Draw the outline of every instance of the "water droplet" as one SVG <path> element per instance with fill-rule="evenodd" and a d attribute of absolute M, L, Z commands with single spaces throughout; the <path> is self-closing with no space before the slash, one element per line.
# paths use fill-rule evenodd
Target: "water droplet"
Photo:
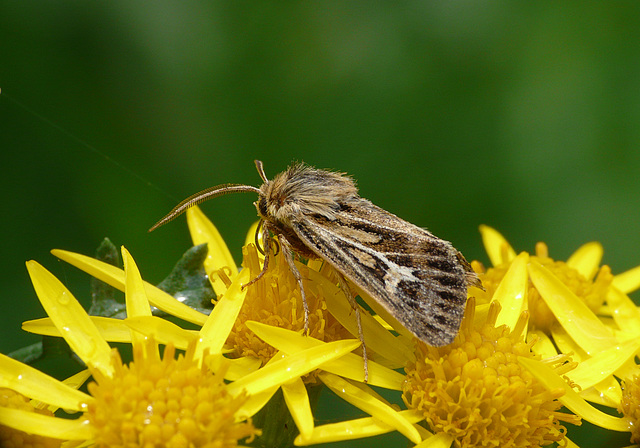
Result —
<path fill-rule="evenodd" d="M 67 305 L 70 301 L 71 300 L 70 295 L 67 291 L 63 291 L 58 297 L 57 299 L 60 305 Z"/>

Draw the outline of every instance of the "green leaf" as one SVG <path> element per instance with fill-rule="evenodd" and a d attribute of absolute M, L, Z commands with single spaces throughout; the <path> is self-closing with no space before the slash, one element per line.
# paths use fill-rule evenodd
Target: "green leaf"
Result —
<path fill-rule="evenodd" d="M 203 263 L 207 255 L 207 244 L 203 244 L 193 247 L 188 250 L 177 263 L 170 274 L 160 283 L 157 286 L 187 305 L 208 315 L 213 307 L 212 302 L 216 297 L 203 267 Z"/>
<path fill-rule="evenodd" d="M 91 277 L 90 286 L 92 300 L 92 304 L 89 310 L 89 315 L 124 319 L 126 316 L 126 309 L 123 295 L 120 291 L 98 279 Z M 115 245 L 108 238 L 104 238 L 102 242 L 96 251 L 95 258 L 104 262 L 120 268 L 122 267 L 119 256 L 119 252 Z"/>

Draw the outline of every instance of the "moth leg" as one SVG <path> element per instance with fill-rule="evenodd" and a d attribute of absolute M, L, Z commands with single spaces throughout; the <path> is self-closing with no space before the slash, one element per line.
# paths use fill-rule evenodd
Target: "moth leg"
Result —
<path fill-rule="evenodd" d="M 256 282 L 264 276 L 267 270 L 270 258 L 272 238 L 267 228 L 263 224 L 262 229 L 262 237 L 263 245 L 265 248 L 264 252 L 264 257 L 263 267 L 260 273 L 254 278 L 242 286 L 242 290 Z M 257 233 L 256 233 L 256 246 L 258 242 Z"/>
<path fill-rule="evenodd" d="M 355 310 L 355 314 L 359 338 L 362 344 L 364 367 L 364 382 L 368 383 L 368 355 L 362 327 L 360 308 L 357 303 L 346 279 L 340 272 L 336 271 L 338 275 L 339 283 L 340 287 L 345 294 L 353 310 Z"/>
<path fill-rule="evenodd" d="M 309 328 L 309 315 L 310 313 L 302 280 L 302 277 L 294 262 L 293 251 L 290 244 L 284 235 L 278 235 L 278 240 L 283 248 L 283 253 L 291 271 L 297 281 L 301 294 L 304 311 L 304 318 L 305 322 L 304 327 L 304 333 L 308 334 Z"/>

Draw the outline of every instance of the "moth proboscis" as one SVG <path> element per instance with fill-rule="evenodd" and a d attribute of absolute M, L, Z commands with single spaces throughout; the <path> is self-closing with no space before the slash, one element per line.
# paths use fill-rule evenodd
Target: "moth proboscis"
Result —
<path fill-rule="evenodd" d="M 294 263 L 294 253 L 301 257 L 322 259 L 338 273 L 340 284 L 355 311 L 359 335 L 362 342 L 366 382 L 368 378 L 367 355 L 358 306 L 348 284 L 354 285 L 377 303 L 385 313 L 419 339 L 433 346 L 442 346 L 451 343 L 458 332 L 463 315 L 469 286 L 481 287 L 479 280 L 461 253 L 448 242 L 376 206 L 360 196 L 352 178 L 344 174 L 315 168 L 303 163 L 295 163 L 271 180 L 266 177 L 262 162 L 256 160 L 255 164 L 263 183 L 259 188 L 241 184 L 224 184 L 206 189 L 184 200 L 152 227 L 151 231 L 171 220 L 193 206 L 213 197 L 236 192 L 253 192 L 258 194 L 258 200 L 254 203 L 261 221 L 255 237 L 261 232 L 265 257 L 262 272 L 243 286 L 249 286 L 261 278 L 267 270 L 274 235 L 276 236 L 290 268 L 300 288 L 305 316 L 305 333 L 308 329 L 309 311 L 301 276 Z"/>

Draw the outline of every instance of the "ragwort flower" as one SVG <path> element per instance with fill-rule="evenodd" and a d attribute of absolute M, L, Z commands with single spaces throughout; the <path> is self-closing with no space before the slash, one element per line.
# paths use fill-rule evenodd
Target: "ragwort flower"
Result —
<path fill-rule="evenodd" d="M 505 275 L 523 257 L 528 258 L 524 281 L 527 285 L 517 310 L 527 309 L 531 315 L 532 325 L 528 332 L 528 338 L 536 337 L 540 340 L 532 349 L 544 358 L 561 353 L 571 353 L 574 360 L 580 363 L 578 367 L 567 375 L 582 390 L 580 394 L 588 400 L 616 408 L 621 400 L 621 390 L 618 382 L 614 377 L 624 378 L 634 354 L 640 350 L 640 331 L 637 325 L 640 321 L 631 310 L 636 309 L 626 294 L 640 287 L 640 269 L 636 268 L 614 277 L 608 266 L 600 266 L 603 250 L 599 243 L 594 242 L 583 245 L 565 262 L 551 260 L 546 245 L 538 242 L 535 255 L 530 256 L 524 252 L 517 256 L 507 241 L 496 230 L 481 225 L 481 231 L 487 252 L 494 266 L 486 270 L 477 262 L 472 263 L 486 287 L 486 292 L 473 291 L 479 298 L 479 303 L 494 299 Z"/>
<path fill-rule="evenodd" d="M 599 263 L 602 257 L 602 245 L 594 242 L 585 244 L 572 255 L 566 262 L 552 259 L 549 255 L 547 245 L 541 242 L 536 245 L 536 251 L 534 255 L 530 255 L 530 261 L 539 264 L 549 271 L 593 312 L 599 311 L 606 299 L 608 290 L 613 280 L 610 268 L 606 265 L 599 267 Z M 480 229 L 486 249 L 493 266 L 487 269 L 477 262 L 472 263 L 482 281 L 485 291 L 475 291 L 479 304 L 486 303 L 490 300 L 500 282 L 516 257 L 516 253 L 505 239 L 495 230 L 487 226 L 481 226 Z M 557 321 L 557 317 L 551 308 L 549 303 L 537 288 L 535 283 L 531 281 L 528 286 L 527 293 L 528 309 L 531 314 L 530 323 L 534 329 L 550 334 L 553 326 Z"/>
<path fill-rule="evenodd" d="M 27 263 L 37 294 L 50 317 L 45 320 L 25 323 L 25 328 L 47 334 L 62 335 L 72 348 L 87 365 L 96 382 L 89 385 L 89 396 L 29 367 L 1 356 L 3 386 L 50 405 L 82 413 L 78 419 L 70 420 L 41 415 L 37 420 L 25 417 L 24 411 L 0 408 L 0 423 L 31 434 L 45 435 L 63 440 L 75 440 L 99 446 L 236 446 L 239 440 L 254 437 L 258 432 L 248 419 L 266 402 L 261 394 L 308 372 L 327 360 L 334 359 L 352 350 L 360 344 L 356 341 L 339 341 L 330 346 L 295 354 L 264 369 L 233 365 L 220 353 L 233 323 L 225 312 L 242 302 L 243 296 L 239 283 L 231 285 L 226 303 L 204 320 L 201 332 L 188 332 L 164 320 L 152 316 L 148 296 L 155 297 L 154 302 L 179 309 L 166 294 L 141 280 L 136 266 L 127 251 L 123 249 L 124 271 L 86 257 L 59 251 L 58 255 L 82 263 L 125 290 L 128 319 L 124 320 L 89 317 L 68 290 L 50 273 L 34 261 Z M 104 338 L 105 334 L 133 344 L 134 360 L 125 366 L 116 351 L 112 351 Z M 162 338 L 172 338 L 186 353 L 175 358 L 173 344 L 168 344 L 162 357 L 154 341 Z M 228 385 L 224 379 L 236 380 Z"/>
<path fill-rule="evenodd" d="M 432 347 L 420 342 L 416 343 L 416 362 L 409 365 L 406 370 L 407 374 L 403 397 L 410 408 L 420 411 L 432 432 L 449 434 L 458 447 L 515 447 L 542 446 L 562 440 L 566 431 L 562 422 L 580 424 L 580 417 L 558 411 L 562 405 L 558 400 L 564 391 L 550 391 L 519 363 L 519 358 L 535 359 L 531 349 L 533 342 L 525 342 L 523 336 L 526 313 L 512 332 L 506 325 L 495 327 L 500 305 L 491 307 L 485 323 L 474 322 L 474 299 L 469 299 L 466 316 L 459 333 L 454 342 L 446 347 Z M 567 369 L 563 365 L 566 358 L 558 358 L 553 366 L 559 369 Z"/>
<path fill-rule="evenodd" d="M 35 420 L 24 417 L 24 412 L 2 408 L 2 424 L 33 434 L 46 435 L 66 440 L 75 440 L 108 447 L 127 446 L 237 446 L 239 440 L 253 437 L 257 432 L 247 419 L 237 417 L 247 399 L 245 392 L 233 394 L 228 391 L 221 374 L 212 372 L 203 362 L 195 357 L 195 340 L 186 354 L 175 359 L 173 346 L 168 346 L 161 358 L 155 343 L 132 330 L 134 360 L 128 365 L 123 364 L 117 351 L 111 349 L 91 319 L 64 285 L 38 263 L 30 261 L 27 266 L 37 294 L 52 322 L 74 351 L 87 365 L 95 381 L 89 385 L 90 396 L 28 367 L 2 356 L 3 377 L 9 378 L 7 387 L 38 401 L 83 414 L 77 419 L 69 420 L 48 416 Z M 130 255 L 123 248 L 127 310 L 130 317 L 151 316 L 150 308 L 139 273 Z"/>
<path fill-rule="evenodd" d="M 536 255 L 530 256 L 524 252 L 517 256 L 506 240 L 497 231 L 482 225 L 481 230 L 487 251 L 495 267 L 485 270 L 474 263 L 487 287 L 487 296 L 494 301 L 499 294 L 495 284 L 503 284 L 506 279 L 502 274 L 512 270 L 526 259 L 527 268 L 519 281 L 527 283 L 518 310 L 528 309 L 532 315 L 539 314 L 538 325 L 533 324 L 527 335 L 528 340 L 539 339 L 532 350 L 544 358 L 552 357 L 560 353 L 570 354 L 578 366 L 565 374 L 577 388 L 580 398 L 613 408 L 621 408 L 622 392 L 619 379 L 631 378 L 635 368 L 634 355 L 640 351 L 640 313 L 627 294 L 640 287 L 640 266 L 613 277 L 608 266 L 599 267 L 602 256 L 602 246 L 597 242 L 588 243 L 579 248 L 566 262 L 554 261 L 549 258 L 546 245 L 539 243 L 536 247 Z M 581 404 L 577 410 L 570 408 L 593 424 L 618 431 L 628 431 L 628 422 L 620 419 L 612 420 L 608 415 L 592 412 L 593 408 Z M 574 396 L 572 391 L 566 395 Z"/>

